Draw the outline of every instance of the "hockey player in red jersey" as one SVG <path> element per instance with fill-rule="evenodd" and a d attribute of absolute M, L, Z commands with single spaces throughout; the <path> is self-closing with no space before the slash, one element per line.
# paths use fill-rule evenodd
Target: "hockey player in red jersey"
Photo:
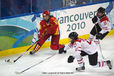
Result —
<path fill-rule="evenodd" d="M 85 39 L 82 39 L 78 38 L 78 34 L 76 32 L 72 32 L 69 34 L 69 38 L 71 41 L 72 42 L 67 45 L 66 44 L 62 51 L 66 51 L 71 48 L 74 48 L 75 49 L 75 53 L 72 55 L 68 57 L 68 63 L 72 63 L 74 60 L 76 58 L 79 65 L 80 66 L 75 69 L 78 71 L 86 70 L 85 69 L 85 64 L 83 59 L 84 58 L 82 57 L 87 55 L 89 60 L 89 64 L 95 67 L 101 67 L 108 66 L 110 70 L 111 69 L 112 69 L 111 61 L 110 60 L 104 61 L 98 61 L 98 57 L 97 46 L 94 41 L 90 41 Z"/>
<path fill-rule="evenodd" d="M 60 49 L 64 47 L 64 46 L 60 44 L 59 43 L 60 35 L 59 24 L 57 19 L 53 16 L 51 16 L 49 11 L 47 10 L 43 12 L 42 17 L 43 15 L 43 20 L 41 20 L 40 25 L 40 31 L 39 29 L 40 33 L 38 36 L 39 39 L 36 43 L 34 50 L 30 52 L 31 55 L 38 51 L 40 48 L 49 37 L 51 36 L 51 44 L 50 48 L 53 50 L 62 50 Z M 60 54 L 63 52 L 59 52 Z"/>
<path fill-rule="evenodd" d="M 96 17 L 95 15 L 92 19 L 92 22 L 95 24 L 90 33 L 89 40 L 91 40 L 92 42 L 93 38 L 96 40 L 94 40 L 97 44 L 98 42 L 99 44 L 98 39 L 102 40 L 109 32 L 111 29 L 111 25 L 109 20 L 105 13 L 105 8 L 101 7 L 97 10 L 97 12 Z"/>

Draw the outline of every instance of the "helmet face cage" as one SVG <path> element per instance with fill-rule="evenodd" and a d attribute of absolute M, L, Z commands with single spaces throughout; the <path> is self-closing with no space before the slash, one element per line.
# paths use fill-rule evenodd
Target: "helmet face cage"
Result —
<path fill-rule="evenodd" d="M 71 32 L 69 35 L 69 38 L 73 40 L 77 40 L 78 36 L 79 35 L 75 32 Z"/>
<path fill-rule="evenodd" d="M 101 7 L 96 11 L 99 13 L 105 13 L 105 8 Z"/>
<path fill-rule="evenodd" d="M 42 15 L 44 16 L 42 17 L 48 16 L 46 15 L 50 16 L 50 11 L 46 10 L 45 10 Z"/>

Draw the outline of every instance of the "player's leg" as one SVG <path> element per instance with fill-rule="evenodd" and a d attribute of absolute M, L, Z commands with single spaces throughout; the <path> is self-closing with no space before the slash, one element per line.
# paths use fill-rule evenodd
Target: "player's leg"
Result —
<path fill-rule="evenodd" d="M 110 60 L 104 61 L 98 61 L 98 52 L 94 53 L 96 54 L 88 55 L 90 65 L 91 65 L 95 67 L 101 67 L 108 66 L 110 70 L 111 69 L 112 69 L 111 61 Z"/>
<path fill-rule="evenodd" d="M 99 23 L 95 24 L 90 33 L 89 40 L 92 41 L 93 39 L 96 35 L 96 34 L 100 32 L 101 30 L 100 26 L 97 24 Z"/>
<path fill-rule="evenodd" d="M 50 48 L 53 50 L 61 50 L 59 49 L 64 50 L 64 45 L 59 44 L 60 35 L 52 35 L 51 43 Z"/>
<path fill-rule="evenodd" d="M 105 60 L 107 61 L 98 61 L 97 66 L 97 67 L 101 67 L 108 66 L 109 69 L 112 69 L 112 64 L 110 60 Z"/>
<path fill-rule="evenodd" d="M 106 32 L 102 34 L 99 33 L 96 37 L 96 39 L 100 39 L 100 40 L 104 39 L 104 37 L 110 32 Z"/>
<path fill-rule="evenodd" d="M 31 55 L 38 51 L 44 43 L 50 36 L 51 35 L 46 35 L 43 37 L 39 38 L 39 39 L 36 44 L 33 51 L 30 52 Z"/>
<path fill-rule="evenodd" d="M 85 64 L 82 57 L 87 56 L 85 55 L 89 55 L 85 52 L 83 51 L 82 50 L 80 54 L 77 54 L 76 59 L 77 57 L 77 61 L 80 67 L 77 67 L 76 69 L 77 71 L 81 71 L 85 70 Z"/>
<path fill-rule="evenodd" d="M 95 66 L 97 65 L 98 59 L 98 52 L 94 53 L 96 54 L 88 55 L 89 63 L 90 65 Z"/>

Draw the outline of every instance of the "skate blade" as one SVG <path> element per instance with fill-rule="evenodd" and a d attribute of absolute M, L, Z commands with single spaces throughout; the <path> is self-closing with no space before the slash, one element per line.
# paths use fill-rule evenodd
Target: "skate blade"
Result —
<path fill-rule="evenodd" d="M 85 70 L 76 70 L 76 72 L 85 72 Z"/>

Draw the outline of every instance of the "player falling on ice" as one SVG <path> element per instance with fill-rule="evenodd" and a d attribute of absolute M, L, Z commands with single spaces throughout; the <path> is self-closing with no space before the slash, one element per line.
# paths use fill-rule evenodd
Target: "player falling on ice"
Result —
<path fill-rule="evenodd" d="M 72 63 L 74 60 L 76 58 L 79 65 L 80 66 L 76 68 L 77 71 L 81 71 L 85 70 L 85 64 L 83 58 L 83 57 L 87 55 L 89 60 L 89 64 L 92 66 L 97 67 L 101 67 L 108 66 L 110 70 L 111 68 L 112 70 L 112 65 L 110 60 L 104 61 L 98 61 L 98 57 L 97 46 L 94 41 L 90 41 L 85 39 L 82 39 L 78 38 L 78 34 L 76 32 L 72 32 L 69 34 L 69 38 L 71 41 L 71 43 L 67 45 L 66 44 L 62 51 L 64 50 L 65 51 L 71 48 L 74 48 L 75 49 L 75 53 L 73 55 L 69 56 L 68 61 L 68 63 Z"/>
<path fill-rule="evenodd" d="M 37 52 L 48 38 L 51 36 L 52 37 L 51 40 L 51 44 L 50 48 L 53 50 L 62 50 L 60 49 L 64 47 L 64 46 L 60 44 L 59 43 L 60 35 L 59 24 L 57 19 L 53 16 L 51 16 L 49 11 L 47 10 L 43 12 L 42 17 L 43 15 L 43 20 L 41 20 L 40 25 L 40 31 L 39 29 L 40 33 L 38 36 L 38 41 L 36 41 L 36 43 L 35 47 L 33 51 L 30 51 L 30 53 L 31 55 Z M 60 54 L 64 52 L 59 52 Z"/>
<path fill-rule="evenodd" d="M 111 25 L 109 20 L 105 13 L 105 8 L 101 7 L 99 8 L 98 8 L 96 16 L 95 15 L 92 19 L 92 22 L 95 24 L 90 33 L 89 40 L 91 40 L 92 41 L 94 37 L 95 40 L 94 41 L 98 44 L 99 44 L 98 39 L 102 40 L 109 32 L 111 29 Z"/>

